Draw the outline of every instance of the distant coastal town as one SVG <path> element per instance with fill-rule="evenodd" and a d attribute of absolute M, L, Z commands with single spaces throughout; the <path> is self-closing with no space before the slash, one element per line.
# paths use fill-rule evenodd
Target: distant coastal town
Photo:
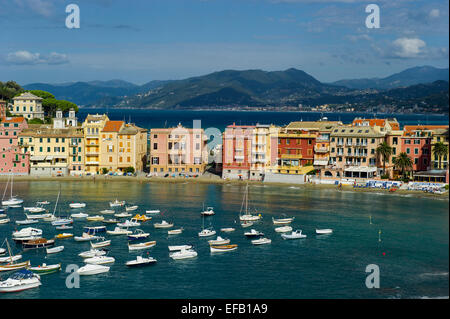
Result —
<path fill-rule="evenodd" d="M 14 97 L 9 108 L 5 101 L 0 101 L 0 175 L 24 175 L 44 177 L 62 176 L 133 175 L 144 175 L 150 177 L 199 177 L 205 174 L 213 174 L 227 180 L 244 180 L 268 182 L 301 184 L 310 182 L 323 184 L 348 185 L 380 185 L 394 189 L 403 183 L 407 183 L 441 192 L 448 189 L 449 175 L 448 125 L 405 125 L 402 129 L 396 118 L 372 119 L 355 118 L 350 124 L 325 118 L 317 121 L 300 121 L 288 123 L 284 126 L 259 124 L 255 125 L 237 125 L 231 122 L 222 134 L 222 143 L 210 148 L 204 129 L 200 127 L 187 128 L 180 125 L 170 128 L 141 128 L 130 122 L 112 120 L 105 114 L 89 114 L 82 123 L 77 120 L 76 111 L 72 108 L 65 112 L 59 108 L 49 123 L 43 123 L 44 113 L 42 98 L 26 91 Z M 42 121 L 36 125 L 35 119 Z"/>

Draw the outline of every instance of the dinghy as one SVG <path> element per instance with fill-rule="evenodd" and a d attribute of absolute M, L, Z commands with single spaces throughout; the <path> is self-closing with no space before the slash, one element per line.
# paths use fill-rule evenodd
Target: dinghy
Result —
<path fill-rule="evenodd" d="M 136 229 L 133 233 L 128 235 L 128 240 L 132 241 L 137 240 L 143 239 L 149 237 L 150 235 L 149 233 L 145 233 L 144 231 L 140 229 Z"/>
<path fill-rule="evenodd" d="M 108 246 L 111 244 L 111 240 L 105 240 L 105 238 L 104 237 L 100 237 L 95 240 L 97 241 L 93 243 L 92 240 L 90 244 L 92 248 L 98 248 Z"/>
<path fill-rule="evenodd" d="M 116 224 L 120 221 L 116 219 L 105 219 L 104 221 L 103 219 L 103 223 L 114 224 Z"/>
<path fill-rule="evenodd" d="M 45 213 L 47 214 L 37 214 L 35 215 L 25 214 L 28 220 L 29 219 L 43 219 L 50 218 L 52 215 L 49 213 Z"/>
<path fill-rule="evenodd" d="M 108 272 L 110 269 L 110 267 L 101 265 L 91 264 L 86 264 L 86 265 L 80 268 L 76 271 L 79 275 L 93 275 Z"/>
<path fill-rule="evenodd" d="M 254 245 L 258 245 L 269 244 L 271 243 L 271 239 L 265 238 L 258 238 L 260 239 L 251 240 L 251 243 Z"/>
<path fill-rule="evenodd" d="M 231 232 L 235 231 L 235 228 L 221 228 L 220 230 L 223 232 Z"/>
<path fill-rule="evenodd" d="M 95 249 L 91 249 L 91 250 L 83 252 L 77 255 L 83 258 L 90 258 L 98 256 L 102 256 L 107 254 L 107 251 L 104 249 L 99 249 L 101 250 Z"/>
<path fill-rule="evenodd" d="M 160 213 L 160 210 L 146 210 L 146 214 L 156 214 Z"/>
<path fill-rule="evenodd" d="M 87 264 L 95 264 L 97 265 L 110 264 L 115 262 L 115 259 L 112 257 L 106 256 L 102 255 L 104 256 L 97 256 L 89 258 L 84 259 L 84 262 Z"/>
<path fill-rule="evenodd" d="M 69 204 L 70 208 L 74 208 L 74 209 L 78 208 L 82 208 L 86 207 L 86 204 L 84 203 L 71 203 Z"/>
<path fill-rule="evenodd" d="M 238 245 L 237 244 L 234 244 L 230 245 L 211 245 L 210 247 L 210 251 L 213 252 L 224 252 L 236 250 L 238 247 Z"/>
<path fill-rule="evenodd" d="M 152 217 L 149 217 L 145 215 L 140 215 L 138 214 L 134 216 L 134 219 L 138 220 L 136 221 L 141 221 L 143 222 L 148 221 L 152 219 Z"/>
<path fill-rule="evenodd" d="M 302 232 L 301 230 L 297 230 L 295 231 L 294 231 L 289 234 L 285 233 L 281 234 L 281 237 L 284 239 L 295 239 L 306 238 L 307 236 L 302 234 Z"/>
<path fill-rule="evenodd" d="M 31 213 L 40 213 L 46 211 L 46 209 L 42 207 L 24 207 L 24 211 L 27 211 Z"/>
<path fill-rule="evenodd" d="M 132 231 L 130 231 L 126 229 L 119 227 L 115 227 L 115 229 L 113 230 L 109 230 L 108 229 L 107 234 L 112 235 L 127 235 L 132 234 Z"/>
<path fill-rule="evenodd" d="M 282 227 L 278 227 L 274 229 L 276 231 L 274 232 L 283 233 L 292 231 L 292 227 L 288 226 L 284 226 Z"/>
<path fill-rule="evenodd" d="M 56 235 L 55 238 L 59 239 L 63 239 L 73 237 L 73 234 L 71 233 L 63 233 Z"/>
<path fill-rule="evenodd" d="M 225 245 L 230 243 L 230 239 L 225 239 L 219 236 L 214 240 L 210 240 L 208 241 L 209 245 Z"/>
<path fill-rule="evenodd" d="M 169 251 L 179 251 L 184 249 L 187 250 L 192 249 L 192 246 L 190 245 L 175 245 L 173 246 L 168 246 Z"/>
<path fill-rule="evenodd" d="M 22 259 L 22 255 L 13 255 L 15 256 L 0 257 L 0 263 L 5 263 L 12 262 Z"/>
<path fill-rule="evenodd" d="M 55 229 L 60 230 L 73 229 L 73 226 L 66 225 L 63 225 L 55 227 Z"/>
<path fill-rule="evenodd" d="M 39 221 L 35 219 L 34 220 L 32 219 L 28 219 L 24 220 L 18 220 L 17 219 L 16 224 L 21 225 L 25 225 L 32 224 L 40 222 Z"/>
<path fill-rule="evenodd" d="M 276 219 L 272 217 L 273 224 L 275 225 L 279 225 L 290 224 L 295 218 L 296 217 L 288 218 L 284 218 Z"/>
<path fill-rule="evenodd" d="M 118 218 L 122 218 L 131 217 L 132 215 L 132 214 L 124 212 L 121 213 L 114 214 L 114 216 Z"/>
<path fill-rule="evenodd" d="M 103 221 L 104 219 L 104 217 L 99 215 L 93 215 L 95 216 L 90 216 L 86 217 L 86 220 L 91 221 Z"/>
<path fill-rule="evenodd" d="M 141 243 L 135 244 L 128 244 L 129 251 L 145 249 L 150 248 L 156 245 L 156 241 L 150 241 L 148 242 Z"/>
<path fill-rule="evenodd" d="M 64 246 L 55 246 L 57 247 L 47 248 L 46 247 L 46 252 L 47 254 L 51 254 L 60 252 L 64 250 Z"/>
<path fill-rule="evenodd" d="M 138 206 L 134 205 L 135 206 L 126 206 L 125 209 L 127 212 L 130 211 L 134 211 L 138 209 Z"/>
<path fill-rule="evenodd" d="M 74 213 L 70 215 L 73 218 L 85 218 L 89 216 L 87 213 L 83 213 L 82 212 L 78 213 Z"/>
<path fill-rule="evenodd" d="M 44 264 L 32 267 L 27 268 L 34 273 L 41 275 L 45 274 L 49 274 L 54 273 L 61 270 L 61 263 L 50 265 L 46 265 L 46 263 L 42 263 Z"/>
<path fill-rule="evenodd" d="M 102 214 L 113 214 L 116 212 L 113 210 L 103 210 L 99 212 Z"/>
<path fill-rule="evenodd" d="M 181 234 L 183 230 L 183 228 L 179 228 L 181 229 L 168 230 L 168 235 L 172 235 Z"/>
<path fill-rule="evenodd" d="M 170 253 L 169 256 L 170 257 L 175 260 L 179 260 L 193 258 L 197 257 L 197 252 L 192 249 L 187 249 L 189 250 L 183 249 L 182 250 L 174 252 L 175 253 Z"/>
<path fill-rule="evenodd" d="M 245 222 L 241 222 L 241 227 L 246 228 L 254 225 L 254 223 L 250 221 L 243 221 Z"/>
<path fill-rule="evenodd" d="M 264 236 L 264 233 L 258 231 L 254 229 L 252 229 L 248 232 L 246 232 L 243 234 L 247 237 L 257 237 Z"/>
<path fill-rule="evenodd" d="M 316 234 L 330 234 L 334 231 L 331 229 L 316 229 Z"/>

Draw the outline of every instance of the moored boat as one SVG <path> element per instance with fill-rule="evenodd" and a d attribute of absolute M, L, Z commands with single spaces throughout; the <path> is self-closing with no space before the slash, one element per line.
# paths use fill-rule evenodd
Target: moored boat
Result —
<path fill-rule="evenodd" d="M 295 218 L 296 217 L 288 218 L 282 218 L 276 219 L 272 217 L 273 224 L 276 225 L 283 225 L 290 224 Z"/>
<path fill-rule="evenodd" d="M 269 244 L 271 243 L 271 239 L 265 238 L 258 238 L 260 239 L 251 240 L 251 243 L 254 245 L 258 245 Z"/>
<path fill-rule="evenodd" d="M 150 248 L 156 245 L 156 241 L 151 241 L 147 242 L 134 244 L 128 244 L 129 251 L 136 250 L 138 250 Z"/>
<path fill-rule="evenodd" d="M 61 270 L 61 263 L 50 265 L 46 265 L 48 264 L 44 263 L 41 265 L 36 266 L 32 267 L 27 268 L 34 273 L 42 275 L 45 274 L 49 274 L 54 273 Z"/>
<path fill-rule="evenodd" d="M 133 267 L 146 266 L 152 264 L 154 264 L 156 261 L 157 260 L 152 257 L 145 258 L 141 256 L 137 256 L 135 260 L 133 260 L 127 261 L 125 265 L 129 267 Z"/>
<path fill-rule="evenodd" d="M 82 212 L 78 213 L 74 213 L 70 215 L 73 218 L 85 218 L 89 216 L 87 213 L 83 213 Z"/>
<path fill-rule="evenodd" d="M 235 228 L 234 228 L 228 227 L 230 228 L 221 228 L 220 230 L 223 232 L 231 232 L 235 231 Z"/>
<path fill-rule="evenodd" d="M 169 256 L 170 257 L 175 260 L 179 260 L 193 258 L 197 257 L 197 255 L 198 255 L 196 251 L 192 249 L 182 249 L 179 251 L 177 251 L 173 253 L 170 253 Z"/>
<path fill-rule="evenodd" d="M 95 216 L 90 216 L 86 217 L 86 220 L 91 221 L 102 221 L 104 220 L 104 216 L 98 215 L 93 215 Z"/>
<path fill-rule="evenodd" d="M 159 223 L 154 223 L 154 227 L 157 228 L 169 228 L 174 226 L 174 223 L 170 223 L 164 220 L 163 220 Z"/>
<path fill-rule="evenodd" d="M 97 241 L 93 243 L 92 240 L 90 244 L 92 248 L 98 248 L 108 246 L 111 244 L 111 240 L 105 240 L 105 238 L 104 237 L 100 237 L 95 240 Z"/>
<path fill-rule="evenodd" d="M 146 214 L 156 214 L 160 213 L 160 210 L 146 210 Z"/>
<path fill-rule="evenodd" d="M 108 272 L 110 269 L 110 267 L 101 265 L 93 264 L 87 264 L 84 266 L 79 268 L 76 272 L 80 275 L 93 275 Z"/>
<path fill-rule="evenodd" d="M 119 227 L 115 227 L 115 229 L 113 230 L 109 230 L 108 229 L 107 234 L 114 235 L 127 235 L 132 234 L 132 231 Z"/>
<path fill-rule="evenodd" d="M 90 258 L 98 256 L 102 256 L 107 254 L 107 251 L 104 249 L 91 249 L 91 250 L 83 252 L 77 255 L 83 258 Z"/>
<path fill-rule="evenodd" d="M 115 262 L 115 258 L 103 255 L 101 256 L 96 256 L 84 259 L 84 262 L 87 264 L 95 264 L 97 265 L 110 264 Z"/>
<path fill-rule="evenodd" d="M 148 221 L 152 219 L 152 217 L 149 217 L 145 215 L 140 215 L 138 214 L 134 216 L 134 219 L 138 220 L 136 221 L 141 221 L 143 222 Z"/>
<path fill-rule="evenodd" d="M 169 251 L 177 251 L 184 250 L 182 249 L 188 250 L 192 248 L 192 245 L 174 245 L 172 246 L 168 246 Z"/>
<path fill-rule="evenodd" d="M 86 207 L 86 203 L 71 203 L 69 204 L 70 208 L 82 208 Z"/>
<path fill-rule="evenodd" d="M 46 248 L 46 252 L 47 254 L 51 254 L 60 252 L 64 250 L 64 246 L 55 246 L 57 247 Z"/>
<path fill-rule="evenodd" d="M 316 234 L 330 234 L 334 231 L 331 229 L 316 229 Z"/>
<path fill-rule="evenodd" d="M 55 238 L 60 239 L 68 238 L 73 237 L 73 234 L 71 233 L 63 233 L 56 235 Z"/>
<path fill-rule="evenodd" d="M 229 245 L 211 245 L 210 247 L 210 251 L 213 252 L 224 252 L 236 250 L 238 247 L 238 245 L 236 244 L 233 244 Z"/>
<path fill-rule="evenodd" d="M 258 231 L 254 229 L 252 229 L 249 231 L 244 233 L 245 236 L 248 237 L 257 237 L 264 236 L 264 233 Z"/>
<path fill-rule="evenodd" d="M 183 230 L 183 228 L 179 228 L 179 229 L 168 230 L 168 235 L 172 235 L 181 234 Z"/>
<path fill-rule="evenodd" d="M 307 236 L 302 234 L 302 231 L 300 230 L 295 230 L 297 231 L 293 231 L 289 234 L 285 233 L 281 234 L 281 237 L 284 239 L 295 239 L 306 238 Z"/>
<path fill-rule="evenodd" d="M 25 225 L 37 223 L 40 222 L 36 219 L 26 219 L 24 220 L 18 220 L 17 219 L 16 224 L 21 225 Z"/>
<path fill-rule="evenodd" d="M 214 240 L 210 240 L 208 241 L 209 245 L 225 245 L 230 243 L 230 239 L 225 239 L 219 236 Z"/>
<path fill-rule="evenodd" d="M 149 237 L 150 235 L 149 233 L 145 233 L 144 231 L 140 229 L 136 229 L 133 233 L 128 235 L 128 240 L 130 240 L 130 241 L 143 239 Z"/>
<path fill-rule="evenodd" d="M 277 232 L 280 233 L 284 233 L 292 231 L 292 227 L 290 226 L 281 226 L 283 227 L 278 227 L 274 229 L 276 233 Z"/>
<path fill-rule="evenodd" d="M 85 232 L 81 235 L 83 236 L 75 236 L 74 239 L 76 241 L 80 241 L 78 242 L 85 241 L 91 241 L 91 240 L 99 238 L 99 236 L 91 234 L 85 233 Z"/>
<path fill-rule="evenodd" d="M 130 211 L 134 211 L 138 209 L 138 206 L 136 205 L 132 205 L 134 206 L 126 206 L 125 209 L 127 212 Z"/>
<path fill-rule="evenodd" d="M 119 207 L 124 206 L 126 202 L 124 201 L 118 201 L 117 199 L 113 202 L 108 203 L 110 204 L 110 207 Z"/>
<path fill-rule="evenodd" d="M 53 246 L 55 242 L 53 239 L 37 238 L 39 239 L 33 239 L 28 241 L 22 242 L 22 245 L 23 249 L 37 249 L 49 247 Z"/>
<path fill-rule="evenodd" d="M 4 293 L 9 292 L 16 292 L 34 288 L 41 286 L 40 275 L 36 274 L 29 270 L 23 269 L 12 274 L 9 278 L 5 280 L 0 282 L 0 292 Z"/>

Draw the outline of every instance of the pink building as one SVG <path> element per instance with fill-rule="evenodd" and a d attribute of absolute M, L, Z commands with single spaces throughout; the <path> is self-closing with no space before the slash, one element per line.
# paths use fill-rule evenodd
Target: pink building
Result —
<path fill-rule="evenodd" d="M 3 117 L 0 123 L 0 175 L 9 174 L 27 175 L 29 172 L 29 154 L 22 154 L 18 141 L 18 134 L 24 129 L 29 127 L 26 121 L 23 117 Z"/>

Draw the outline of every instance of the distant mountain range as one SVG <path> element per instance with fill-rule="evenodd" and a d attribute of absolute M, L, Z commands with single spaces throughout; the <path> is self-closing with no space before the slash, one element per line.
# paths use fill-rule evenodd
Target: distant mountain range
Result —
<path fill-rule="evenodd" d="M 51 92 L 58 99 L 65 99 L 83 106 L 103 107 L 108 106 L 165 109 L 184 109 L 232 107 L 238 109 L 244 107 L 268 107 L 273 108 L 324 105 L 322 104 L 351 105 L 362 111 L 374 105 L 387 105 L 394 108 L 417 107 L 421 109 L 448 110 L 448 84 L 449 74 L 448 69 L 440 69 L 428 66 L 421 66 L 408 69 L 385 78 L 342 80 L 331 83 L 323 83 L 303 71 L 292 68 L 284 71 L 243 70 L 245 71 L 227 70 L 181 80 L 165 81 L 151 81 L 141 86 L 121 80 L 97 81 L 56 84 L 33 83 L 23 86 L 27 90 L 36 89 Z"/>

